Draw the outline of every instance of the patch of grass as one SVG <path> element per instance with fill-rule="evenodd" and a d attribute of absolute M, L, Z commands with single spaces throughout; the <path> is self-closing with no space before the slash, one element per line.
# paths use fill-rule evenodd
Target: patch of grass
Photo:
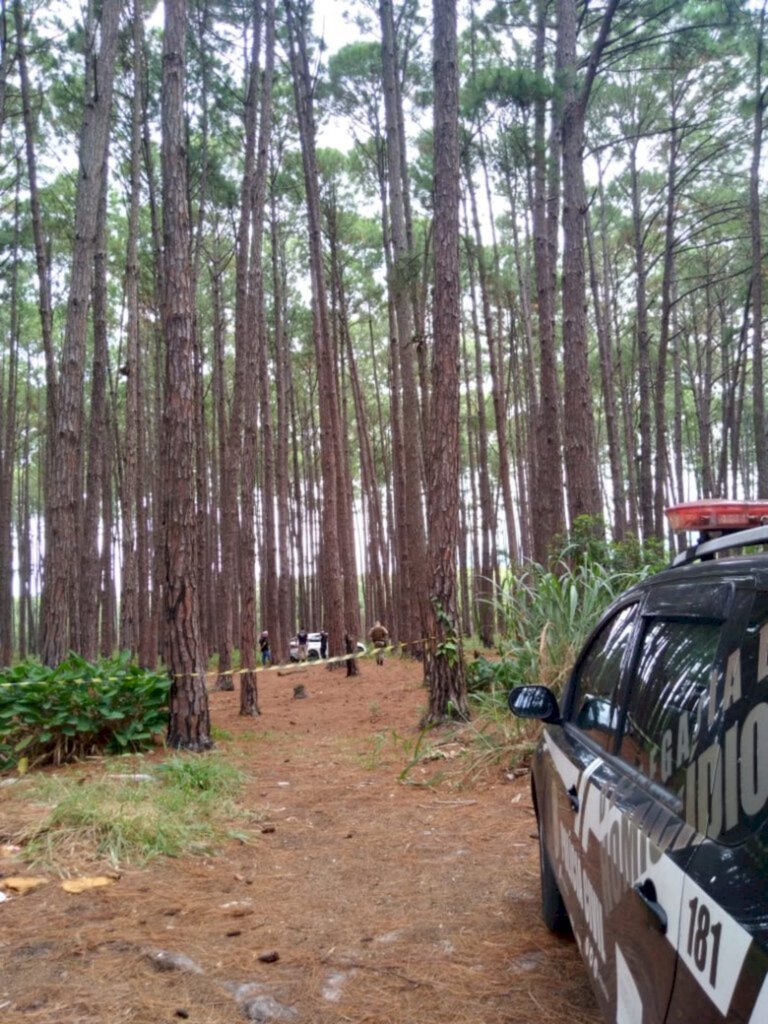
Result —
<path fill-rule="evenodd" d="M 401 782 L 413 766 L 421 760 L 429 759 L 429 750 L 423 744 L 423 737 L 426 730 L 422 730 L 414 736 L 407 736 L 400 733 L 394 728 L 377 732 L 369 741 L 369 750 L 357 758 L 363 768 L 370 771 L 374 771 L 385 763 L 388 757 L 397 762 L 406 762 L 406 767 L 398 774 L 398 778 Z"/>
<path fill-rule="evenodd" d="M 363 768 L 368 771 L 374 771 L 381 766 L 388 737 L 386 732 L 378 732 L 371 738 L 369 750 L 364 754 L 360 756 L 360 763 Z"/>
<path fill-rule="evenodd" d="M 242 815 L 234 804 L 246 775 L 211 754 L 205 755 L 174 756 L 161 765 L 140 774 L 103 775 L 93 778 L 74 775 L 39 777 L 29 792 L 30 801 L 43 803 L 51 808 L 43 820 L 18 839 L 25 845 L 25 854 L 36 864 L 61 869 L 69 861 L 85 858 L 105 861 L 113 867 L 129 864 L 143 865 L 159 856 L 208 855 L 233 835 L 229 822 Z"/>
<path fill-rule="evenodd" d="M 470 693 L 471 719 L 448 728 L 430 726 L 420 730 L 416 737 L 401 746 L 406 762 L 398 777 L 399 781 L 413 785 L 433 788 L 443 784 L 459 788 L 469 785 L 490 772 L 515 770 L 528 763 L 541 731 L 541 723 L 524 721 L 511 715 L 507 708 L 506 699 L 508 688 L 502 683 L 494 682 L 487 691 Z M 427 763 L 441 761 L 444 767 L 424 779 L 414 778 L 414 769 Z"/>

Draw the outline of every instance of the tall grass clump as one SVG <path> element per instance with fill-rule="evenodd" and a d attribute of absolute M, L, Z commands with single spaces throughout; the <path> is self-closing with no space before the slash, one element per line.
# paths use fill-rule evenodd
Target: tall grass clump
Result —
<path fill-rule="evenodd" d="M 494 608 L 499 628 L 498 650 L 502 661 L 492 662 L 479 659 L 468 667 L 469 686 L 475 704 L 482 713 L 505 707 L 508 690 L 525 682 L 548 685 L 559 697 L 576 656 L 607 606 L 627 588 L 662 567 L 662 553 L 656 545 L 642 545 L 633 539 L 618 544 L 604 541 L 598 524 L 586 518 L 577 522 L 569 540 L 546 567 L 533 562 L 518 574 L 510 573 L 497 588 L 494 598 Z"/>
<path fill-rule="evenodd" d="M 523 576 L 507 578 L 500 587 L 496 598 L 501 627 L 500 652 L 508 664 L 507 676 L 512 687 L 527 682 L 543 683 L 559 693 L 568 675 L 576 655 L 604 610 L 616 596 L 631 583 L 627 573 L 616 573 L 597 563 L 588 562 L 572 567 L 562 564 L 555 571 L 532 565 Z"/>

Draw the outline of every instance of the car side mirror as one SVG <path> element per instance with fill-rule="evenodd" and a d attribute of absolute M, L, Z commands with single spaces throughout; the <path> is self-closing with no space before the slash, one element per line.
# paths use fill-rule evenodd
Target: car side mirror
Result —
<path fill-rule="evenodd" d="M 508 695 L 508 705 L 511 712 L 520 718 L 541 720 L 546 723 L 559 723 L 561 719 L 558 703 L 556 697 L 547 687 L 540 685 L 528 685 L 514 688 Z"/>

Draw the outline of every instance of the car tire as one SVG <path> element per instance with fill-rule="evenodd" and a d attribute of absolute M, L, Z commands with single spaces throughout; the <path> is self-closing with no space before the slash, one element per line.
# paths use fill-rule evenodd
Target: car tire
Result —
<path fill-rule="evenodd" d="M 318 660 L 319 656 L 318 652 L 314 650 L 310 650 L 308 653 L 308 660 L 313 661 Z"/>
<path fill-rule="evenodd" d="M 572 931 L 568 913 L 562 898 L 546 848 L 544 832 L 540 822 L 539 831 L 539 849 L 541 892 L 541 911 L 543 920 L 549 930 L 558 935 L 570 935 Z"/>

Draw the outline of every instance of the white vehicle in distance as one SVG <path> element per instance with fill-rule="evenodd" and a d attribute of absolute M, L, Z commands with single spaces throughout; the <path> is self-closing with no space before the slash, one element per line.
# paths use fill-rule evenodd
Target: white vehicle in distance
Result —
<path fill-rule="evenodd" d="M 321 632 L 309 632 L 307 646 L 307 660 L 313 661 L 321 658 Z M 289 657 L 292 662 L 299 662 L 298 640 L 295 635 L 289 640 Z M 366 645 L 358 641 L 356 644 L 356 653 L 363 656 L 366 652 Z M 330 656 L 326 653 L 326 657 Z"/>

